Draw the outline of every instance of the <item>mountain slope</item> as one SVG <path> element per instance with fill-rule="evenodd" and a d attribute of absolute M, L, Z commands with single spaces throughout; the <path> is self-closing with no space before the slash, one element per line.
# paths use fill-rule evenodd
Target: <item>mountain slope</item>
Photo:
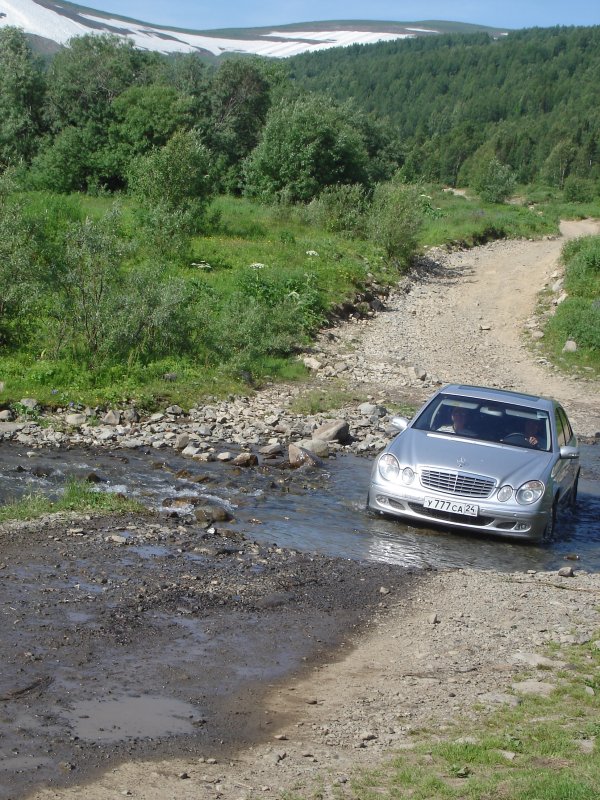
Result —
<path fill-rule="evenodd" d="M 254 54 L 272 57 L 283 57 L 335 47 L 433 35 L 450 30 L 459 31 L 485 30 L 496 35 L 504 32 L 478 26 L 439 22 L 423 23 L 372 22 L 362 21 L 318 22 L 278 26 L 274 28 L 233 29 L 214 31 L 193 31 L 154 25 L 113 14 L 109 14 L 66 2 L 51 0 L 0 0 L 0 27 L 10 25 L 22 28 L 41 49 L 50 50 L 65 44 L 71 38 L 90 33 L 110 33 L 130 40 L 138 48 L 162 53 L 193 52 L 215 56 L 230 53 Z"/>

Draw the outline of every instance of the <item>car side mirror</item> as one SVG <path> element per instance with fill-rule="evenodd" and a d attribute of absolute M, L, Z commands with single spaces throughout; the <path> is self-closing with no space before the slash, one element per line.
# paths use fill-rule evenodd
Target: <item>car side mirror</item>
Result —
<path fill-rule="evenodd" d="M 390 419 L 390 424 L 393 429 L 399 432 L 403 431 L 408 427 L 409 421 L 404 417 L 399 416 L 395 416 Z"/>
<path fill-rule="evenodd" d="M 579 458 L 580 453 L 578 447 L 566 446 L 561 446 L 559 453 L 561 459 L 575 459 Z"/>

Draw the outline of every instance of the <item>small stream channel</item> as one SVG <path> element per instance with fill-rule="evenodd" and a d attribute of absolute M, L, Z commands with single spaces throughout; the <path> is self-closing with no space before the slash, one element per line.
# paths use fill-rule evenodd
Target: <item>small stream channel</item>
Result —
<path fill-rule="evenodd" d="M 99 491 L 117 491 L 136 498 L 151 508 L 169 510 L 162 505 L 165 499 L 200 497 L 219 502 L 230 509 L 235 519 L 224 526 L 238 530 L 261 543 L 275 543 L 279 546 L 358 560 L 372 560 L 412 567 L 432 566 L 437 568 L 468 567 L 509 571 L 557 569 L 570 559 L 581 569 L 600 571 L 600 445 L 582 445 L 578 508 L 575 513 L 564 512 L 559 521 L 557 539 L 552 543 L 536 546 L 483 536 L 416 527 L 370 514 L 363 508 L 373 459 L 344 455 L 327 461 L 322 469 L 289 471 L 273 465 L 243 470 L 221 462 L 199 463 L 185 459 L 173 451 L 26 450 L 23 446 L 5 443 L 0 448 L 0 504 L 34 491 L 56 496 L 69 476 L 96 479 Z"/>

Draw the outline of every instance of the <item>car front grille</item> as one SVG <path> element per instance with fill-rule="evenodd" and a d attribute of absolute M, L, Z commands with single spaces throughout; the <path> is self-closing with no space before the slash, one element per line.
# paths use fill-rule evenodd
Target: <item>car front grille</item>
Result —
<path fill-rule="evenodd" d="M 447 471 L 428 469 L 422 469 L 421 474 L 421 483 L 425 488 L 463 497 L 482 498 L 489 497 L 495 486 L 495 481 L 489 478 L 453 471 Z"/>

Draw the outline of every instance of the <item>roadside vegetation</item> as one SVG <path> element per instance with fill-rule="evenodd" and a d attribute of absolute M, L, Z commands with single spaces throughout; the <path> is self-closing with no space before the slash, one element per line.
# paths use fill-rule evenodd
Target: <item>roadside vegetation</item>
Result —
<path fill-rule="evenodd" d="M 556 690 L 548 697 L 525 696 L 517 707 L 505 707 L 491 714 L 482 713 L 477 723 L 458 720 L 436 730 L 416 729 L 411 731 L 411 747 L 400 752 L 376 769 L 357 772 L 344 787 L 343 797 L 364 800 L 408 799 L 415 800 L 538 800 L 595 800 L 600 794 L 600 751 L 598 747 L 600 704 L 600 651 L 594 642 L 579 646 L 561 647 L 559 655 L 551 649 L 549 655 L 569 663 L 568 667 L 559 673 Z M 537 669 L 520 677 L 544 680 L 544 672 Z M 293 792 L 289 800 L 305 796 Z"/>
<path fill-rule="evenodd" d="M 189 406 L 203 397 L 247 390 L 268 380 L 301 379 L 305 370 L 297 357 L 321 326 L 336 315 L 369 313 L 371 303 L 408 269 L 413 258 L 429 246 L 467 246 L 502 237 L 534 237 L 556 232 L 560 216 L 600 215 L 600 156 L 586 145 L 586 159 L 556 156 L 561 169 L 541 171 L 535 183 L 519 183 L 527 150 L 521 148 L 519 165 L 495 138 L 480 151 L 454 155 L 465 168 L 455 173 L 466 181 L 467 197 L 452 194 L 453 182 L 427 167 L 417 169 L 394 117 L 366 107 L 361 101 L 312 90 L 295 63 L 233 57 L 214 67 L 191 55 L 168 57 L 137 50 L 113 36 L 78 37 L 45 63 L 38 59 L 21 30 L 4 27 L 0 37 L 0 402 L 18 412 L 20 399 L 33 396 L 44 405 L 59 408 L 133 403 L 143 411 L 171 401 Z M 584 299 L 579 282 L 571 304 L 573 321 L 585 301 L 579 356 L 595 363 L 593 283 Z M 582 34 L 564 39 L 571 60 L 596 58 L 596 38 Z M 444 46 L 463 59 L 465 50 L 495 56 L 483 40 L 450 36 Z M 429 44 L 416 47 L 425 64 L 447 52 Z M 432 147 L 438 140 L 423 128 L 421 133 Z M 541 50 L 545 53 L 556 35 L 550 32 Z M 553 127 L 546 140 L 553 153 Z M 557 342 L 571 323 L 555 332 Z M 540 33 L 530 33 L 536 47 Z M 587 123 L 597 133 L 592 114 Z"/>
<path fill-rule="evenodd" d="M 587 237 L 571 241 L 564 246 L 562 255 L 565 266 L 565 276 L 564 287 L 568 296 L 557 308 L 546 328 L 546 338 L 550 355 L 558 363 L 592 374 L 598 374 L 600 370 L 600 237 Z M 568 339 L 577 343 L 577 349 L 573 352 L 563 353 L 563 346 Z"/>

